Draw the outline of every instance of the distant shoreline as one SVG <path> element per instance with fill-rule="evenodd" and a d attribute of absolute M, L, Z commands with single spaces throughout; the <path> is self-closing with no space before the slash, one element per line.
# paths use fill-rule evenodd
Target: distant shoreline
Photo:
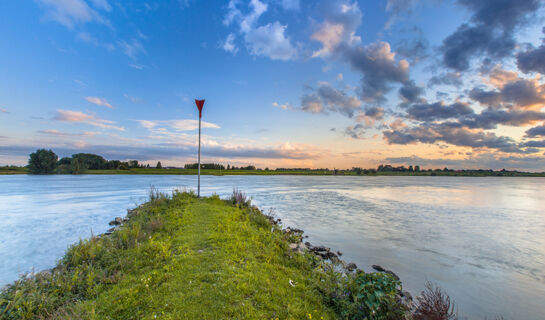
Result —
<path fill-rule="evenodd" d="M 463 170 L 445 171 L 441 170 L 413 172 L 405 171 L 389 171 L 366 173 L 362 171 L 359 175 L 356 171 L 348 170 L 284 170 L 280 171 L 272 170 L 231 170 L 209 169 L 202 169 L 200 174 L 205 175 L 223 176 L 228 175 L 287 175 L 310 176 L 455 176 L 478 177 L 496 176 L 515 177 L 545 177 L 545 172 L 539 173 L 511 171 L 471 170 Z M 175 168 L 171 169 L 165 168 L 161 169 L 151 168 L 132 168 L 127 170 L 111 169 L 113 170 L 86 170 L 80 174 L 105 175 L 115 175 L 119 174 L 126 175 L 197 175 L 197 169 L 187 169 Z M 23 167 L 0 167 L 0 175 L 29 174 L 28 170 Z M 62 174 L 53 174 L 57 176 Z"/>

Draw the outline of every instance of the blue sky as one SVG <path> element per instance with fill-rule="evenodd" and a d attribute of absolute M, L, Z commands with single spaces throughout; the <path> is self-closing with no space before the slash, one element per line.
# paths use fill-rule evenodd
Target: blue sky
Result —
<path fill-rule="evenodd" d="M 424 1 L 412 0 L 352 1 L 253 0 L 249 1 L 189 1 L 38 0 L 34 1 L 2 1 L 0 9 L 0 164 L 23 164 L 35 148 L 51 148 L 62 156 L 80 152 L 100 153 L 109 159 L 136 159 L 150 163 L 160 160 L 165 164 L 178 165 L 195 160 L 197 110 L 192 99 L 204 97 L 204 161 L 275 167 L 373 167 L 381 163 L 410 164 L 431 167 L 514 168 L 545 171 L 545 88 L 541 78 L 545 70 L 543 35 L 543 5 L 537 0 Z"/>

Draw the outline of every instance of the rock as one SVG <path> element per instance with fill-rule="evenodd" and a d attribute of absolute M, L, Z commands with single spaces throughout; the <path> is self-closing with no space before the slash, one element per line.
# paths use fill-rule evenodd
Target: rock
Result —
<path fill-rule="evenodd" d="M 339 257 L 343 255 L 343 253 L 339 251 L 337 251 L 337 254 Z"/>
<path fill-rule="evenodd" d="M 351 262 L 347 264 L 346 269 L 349 271 L 353 271 L 357 269 L 357 265 L 355 263 Z"/>
<path fill-rule="evenodd" d="M 312 251 L 317 252 L 329 252 L 330 250 L 331 249 L 324 246 L 317 246 L 312 248 Z"/>
<path fill-rule="evenodd" d="M 127 209 L 127 215 L 130 216 L 136 213 L 136 209 Z"/>
<path fill-rule="evenodd" d="M 303 243 L 311 250 L 313 249 L 311 243 L 307 241 L 308 242 Z"/>
<path fill-rule="evenodd" d="M 123 223 L 123 219 L 120 217 L 116 217 L 114 220 L 109 222 L 109 225 L 121 225 Z"/>
<path fill-rule="evenodd" d="M 381 272 L 385 272 L 387 270 L 385 269 L 379 265 L 372 265 L 372 268 L 377 271 Z"/>
<path fill-rule="evenodd" d="M 373 266 L 371 267 L 377 271 L 392 275 L 395 279 L 399 281 L 400 280 L 399 276 L 398 276 L 392 271 L 384 268 L 379 265 L 371 265 Z"/>
<path fill-rule="evenodd" d="M 290 243 L 289 245 L 290 249 L 295 250 L 297 249 L 298 245 L 297 243 Z"/>

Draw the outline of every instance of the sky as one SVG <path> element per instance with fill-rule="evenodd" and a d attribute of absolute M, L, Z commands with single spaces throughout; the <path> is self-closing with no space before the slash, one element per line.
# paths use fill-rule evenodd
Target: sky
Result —
<path fill-rule="evenodd" d="M 202 161 L 273 168 L 282 167 L 340 168 L 375 167 L 380 164 L 417 165 L 426 168 L 482 168 L 545 171 L 545 6 L 540 0 L 377 0 L 370 1 L 250 0 L 202 1 L 36 0 L 32 1 L 0 1 L 0 165 L 25 165 L 29 154 L 39 148 L 53 149 L 60 157 L 82 152 L 99 154 L 108 159 L 136 159 L 144 163 L 178 166 L 196 161 L 199 114 L 193 99 L 204 99 Z"/>

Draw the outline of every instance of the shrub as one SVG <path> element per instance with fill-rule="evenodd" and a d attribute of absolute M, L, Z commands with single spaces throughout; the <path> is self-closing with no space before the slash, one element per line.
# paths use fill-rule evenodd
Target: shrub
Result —
<path fill-rule="evenodd" d="M 376 320 L 403 319 L 407 313 L 406 309 L 399 301 L 396 294 L 402 289 L 400 281 L 395 279 L 392 275 L 384 273 L 365 273 L 361 271 L 355 274 L 347 274 L 343 277 L 338 276 L 334 283 L 324 290 L 330 303 L 343 319 L 363 319 Z"/>
<path fill-rule="evenodd" d="M 234 204 L 240 207 L 244 207 L 245 206 L 247 207 L 251 205 L 251 199 L 248 199 L 245 193 L 241 191 L 236 188 L 233 188 L 233 192 L 230 199 L 229 200 Z"/>
<path fill-rule="evenodd" d="M 446 293 L 442 291 L 440 287 L 427 281 L 425 289 L 417 299 L 417 308 L 413 315 L 414 320 L 454 320 L 458 319 L 457 313 L 455 311 L 455 304 Z"/>

